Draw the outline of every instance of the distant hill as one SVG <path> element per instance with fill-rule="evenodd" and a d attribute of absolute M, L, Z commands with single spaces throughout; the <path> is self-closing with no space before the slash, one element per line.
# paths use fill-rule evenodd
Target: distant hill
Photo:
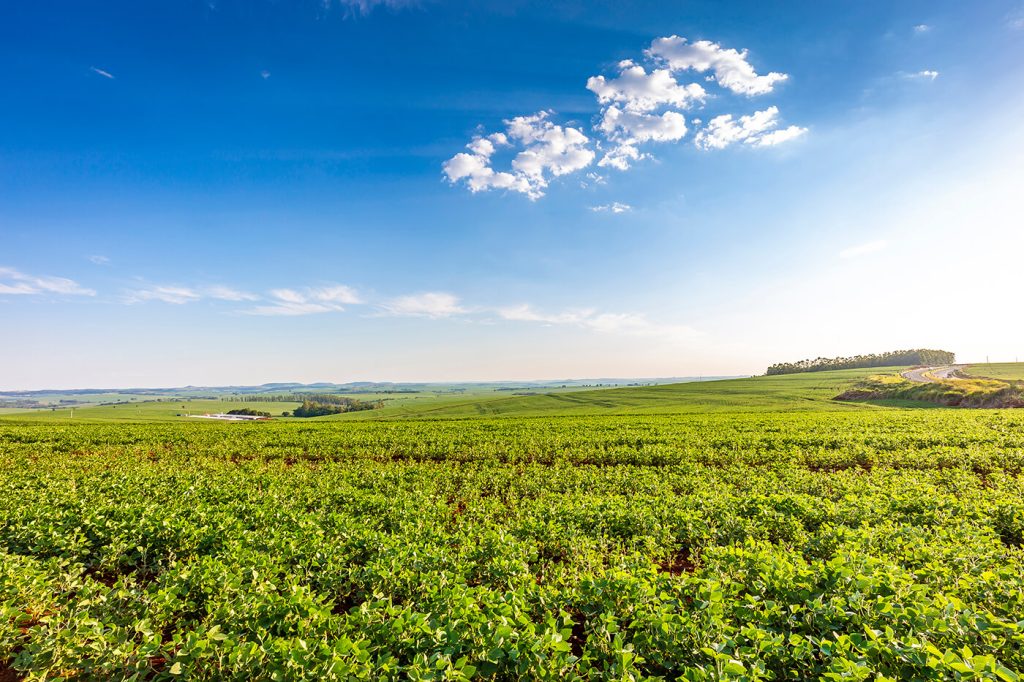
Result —
<path fill-rule="evenodd" d="M 562 387 L 599 387 L 653 385 L 734 377 L 719 376 L 713 377 L 694 377 L 638 378 L 609 378 L 515 381 L 473 382 L 375 382 L 363 381 L 342 383 L 322 382 L 311 383 L 279 382 L 250 385 L 161 387 L 53 389 L 15 390 L 0 391 L 0 397 L 16 398 L 46 396 L 81 396 L 105 394 L 157 396 L 162 395 L 174 396 L 179 395 L 218 397 L 226 395 L 334 392 L 338 393 L 371 392 L 375 393 L 401 390 L 416 391 L 500 389 L 509 390 L 548 389 Z"/>
<path fill-rule="evenodd" d="M 329 417 L 324 419 L 444 419 L 488 416 L 517 417 L 565 415 L 688 413 L 815 410 L 880 409 L 873 405 L 836 402 L 834 397 L 853 384 L 873 374 L 879 373 L 877 369 L 856 369 L 804 374 L 733 379 L 520 396 L 488 396 L 396 405 L 369 412 Z M 896 372 L 903 368 L 892 368 Z"/>

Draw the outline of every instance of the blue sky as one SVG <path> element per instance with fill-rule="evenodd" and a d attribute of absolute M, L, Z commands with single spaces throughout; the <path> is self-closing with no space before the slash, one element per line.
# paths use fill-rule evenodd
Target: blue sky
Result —
<path fill-rule="evenodd" d="M 773 361 L 923 346 L 949 348 L 968 361 L 1023 356 L 1019 262 L 1024 240 L 1024 5 L 1020 1 L 861 3 L 488 3 L 214 0 L 206 2 L 15 3 L 4 9 L 0 28 L 0 388 L 255 383 L 290 380 L 465 380 L 757 373 Z"/>

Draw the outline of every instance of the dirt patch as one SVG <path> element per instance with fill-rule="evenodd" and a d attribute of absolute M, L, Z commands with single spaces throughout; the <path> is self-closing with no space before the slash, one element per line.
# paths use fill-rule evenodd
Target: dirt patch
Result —
<path fill-rule="evenodd" d="M 685 573 L 693 573 L 696 569 L 696 563 L 690 552 L 689 548 L 683 548 L 659 563 L 659 567 L 662 572 L 674 576 L 679 576 Z"/>
<path fill-rule="evenodd" d="M 7 661 L 0 661 L 0 682 L 18 682 L 24 678 L 24 674 L 13 669 Z"/>
<path fill-rule="evenodd" d="M 571 648 L 572 655 L 577 658 L 581 658 L 587 641 L 586 622 L 586 616 L 577 610 L 570 613 L 573 617 L 573 621 L 572 631 L 568 641 Z"/>

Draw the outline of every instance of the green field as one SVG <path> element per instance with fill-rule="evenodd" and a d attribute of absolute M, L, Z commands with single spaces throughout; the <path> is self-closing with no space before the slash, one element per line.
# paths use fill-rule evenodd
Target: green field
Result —
<path fill-rule="evenodd" d="M 872 409 L 871 405 L 832 401 L 848 385 L 881 371 L 895 373 L 899 368 L 813 372 L 792 375 L 617 388 L 588 389 L 576 387 L 558 388 L 526 395 L 516 395 L 484 385 L 448 392 L 435 389 L 411 394 L 364 393 L 357 396 L 361 400 L 386 400 L 382 409 L 315 418 L 319 421 L 348 420 L 433 419 L 502 416 L 548 416 L 552 415 L 698 413 L 725 411 L 855 410 Z M 127 405 L 82 406 L 74 408 L 74 419 L 93 421 L 184 421 L 186 413 L 197 414 L 247 407 L 277 415 L 294 409 L 299 403 L 277 402 L 242 402 L 228 396 L 213 400 L 173 401 L 169 399 L 137 401 Z M 8 412 L 7 418 L 65 421 L 71 419 L 70 408 Z"/>
<path fill-rule="evenodd" d="M 640 387 L 618 388 L 543 395 L 460 399 L 454 398 L 436 403 L 410 404 L 363 412 L 336 416 L 331 419 L 353 420 L 406 418 L 427 419 L 492 416 L 539 416 L 562 415 L 687 413 L 811 410 L 845 410 L 872 409 L 870 405 L 836 402 L 831 400 L 849 385 L 866 377 L 884 372 L 896 374 L 901 368 L 874 368 L 699 382 Z"/>
<path fill-rule="evenodd" d="M 245 408 L 269 412 L 274 416 L 292 410 L 301 403 L 295 402 L 266 402 L 228 400 L 142 401 L 112 405 L 90 405 L 79 407 L 72 408 L 13 410 L 0 415 L 20 421 L 67 422 L 75 421 L 131 422 L 176 421 L 198 421 L 185 415 L 227 412 L 232 409 Z"/>
<path fill-rule="evenodd" d="M 1024 657 L 1024 410 L 902 409 L 830 400 L 866 370 L 543 396 L 456 401 L 437 410 L 393 414 L 399 419 L 314 419 L 228 424 L 167 417 L 177 406 L 155 403 L 150 423 L 76 419 L 7 416 L 0 423 L 0 550 L 0 679 L 161 680 L 515 680 L 1022 679 Z"/>
<path fill-rule="evenodd" d="M 1015 380 L 1024 381 L 1024 363 L 983 363 L 968 365 L 964 368 L 964 372 L 970 376 L 1008 380 Z"/>

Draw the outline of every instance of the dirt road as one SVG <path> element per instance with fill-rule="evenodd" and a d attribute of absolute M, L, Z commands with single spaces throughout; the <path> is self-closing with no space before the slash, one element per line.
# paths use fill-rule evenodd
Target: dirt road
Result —
<path fill-rule="evenodd" d="M 952 373 L 956 371 L 957 367 L 953 365 L 928 367 L 909 370 L 902 373 L 902 376 L 908 380 L 917 383 L 934 383 L 940 380 L 947 380 L 953 378 Z"/>

